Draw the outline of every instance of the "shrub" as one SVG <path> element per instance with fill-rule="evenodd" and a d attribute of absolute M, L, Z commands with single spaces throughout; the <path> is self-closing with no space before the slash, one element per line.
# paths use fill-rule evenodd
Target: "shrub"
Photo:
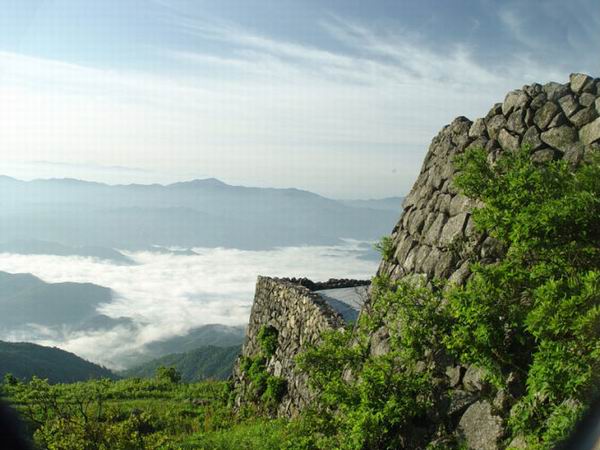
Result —
<path fill-rule="evenodd" d="M 380 239 L 380 241 L 375 244 L 374 247 L 381 255 L 384 261 L 388 262 L 392 260 L 394 253 L 394 246 L 393 239 L 389 236 L 385 236 Z"/>
<path fill-rule="evenodd" d="M 509 373 L 517 373 L 526 380 L 527 391 L 510 413 L 513 432 L 524 434 L 531 448 L 551 448 L 567 436 L 587 404 L 596 396 L 600 372 L 600 162 L 595 160 L 574 170 L 564 160 L 537 164 L 531 160 L 529 150 L 525 148 L 515 153 L 507 152 L 494 164 L 489 163 L 483 150 L 470 150 L 456 161 L 462 172 L 455 183 L 468 195 L 481 201 L 486 205 L 472 212 L 476 227 L 499 241 L 507 249 L 502 261 L 493 265 L 475 265 L 472 269 L 474 276 L 466 286 L 452 290 L 448 296 L 453 326 L 444 343 L 463 361 L 484 367 L 498 386 L 503 385 Z"/>
<path fill-rule="evenodd" d="M 257 338 L 263 353 L 267 358 L 269 358 L 274 355 L 278 345 L 278 331 L 275 327 L 271 326 L 263 325 L 260 329 L 258 333 Z"/>
<path fill-rule="evenodd" d="M 261 397 L 262 401 L 271 406 L 275 406 L 281 401 L 287 390 L 287 382 L 284 378 L 275 376 L 268 376 L 266 383 L 266 388 L 264 392 Z"/>
<path fill-rule="evenodd" d="M 176 384 L 181 382 L 181 375 L 175 367 L 167 367 L 161 366 L 156 369 L 155 378 L 160 381 L 163 381 L 169 383 L 174 383 Z"/>
<path fill-rule="evenodd" d="M 447 286 L 435 281 L 426 286 L 417 282 L 391 283 L 384 278 L 374 278 L 369 313 L 362 315 L 353 333 L 338 331 L 325 334 L 321 344 L 300 356 L 299 365 L 309 376 L 310 383 L 318 396 L 317 405 L 306 413 L 299 426 L 305 436 L 299 448 L 344 448 L 361 449 L 403 447 L 400 436 L 410 438 L 410 431 L 430 404 L 434 383 L 428 371 L 435 354 L 448 352 L 465 364 L 474 364 L 484 369 L 488 378 L 499 388 L 516 378 L 524 381 L 526 392 L 512 407 L 509 423 L 513 434 L 524 436 L 530 449 L 551 449 L 566 438 L 591 401 L 597 397 L 600 381 L 600 164 L 597 159 L 574 170 L 565 161 L 532 162 L 528 148 L 515 152 L 506 152 L 492 165 L 487 159 L 487 153 L 480 149 L 468 151 L 456 160 L 460 173 L 455 183 L 466 195 L 481 201 L 484 206 L 472 212 L 477 231 L 497 240 L 502 259 L 495 264 L 472 264 L 473 275 L 464 286 Z M 369 337 L 383 325 L 390 333 L 390 353 L 376 357 L 369 354 Z M 385 259 L 391 256 L 391 239 L 385 239 L 378 245 Z"/>

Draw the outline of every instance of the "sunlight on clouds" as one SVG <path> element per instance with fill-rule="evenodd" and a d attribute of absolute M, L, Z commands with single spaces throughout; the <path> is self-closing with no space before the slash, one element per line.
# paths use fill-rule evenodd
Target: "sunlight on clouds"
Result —
<path fill-rule="evenodd" d="M 234 24 L 174 16 L 171 26 L 205 40 L 219 41 L 228 51 L 217 53 L 204 50 L 156 49 L 157 66 L 162 68 L 151 72 L 107 69 L 1 51 L 0 140 L 4 160 L 14 163 L 39 160 L 139 167 L 156 174 L 153 181 L 162 182 L 194 177 L 194 173 L 209 174 L 234 184 L 293 186 L 337 197 L 402 195 L 408 191 L 432 136 L 459 113 L 473 118 L 482 114 L 509 89 L 527 82 L 565 77 L 543 67 L 533 68 L 508 62 L 505 74 L 483 67 L 465 47 L 458 45 L 449 53 L 426 45 L 407 33 L 375 29 L 333 16 L 318 25 L 342 46 L 335 51 L 262 35 Z M 97 181 L 115 181 L 105 173 L 97 173 Z M 74 167 L 63 176 L 77 177 L 83 174 Z M 121 182 L 143 181 L 135 177 Z M 33 166 L 30 178 L 38 176 Z"/>
<path fill-rule="evenodd" d="M 266 251 L 247 251 L 218 248 L 213 249 L 197 248 L 198 256 L 184 256 L 147 252 L 125 253 L 139 265 L 119 266 L 88 258 L 39 255 L 0 254 L 0 270 L 12 273 L 32 273 L 47 282 L 90 282 L 112 288 L 114 297 L 113 302 L 100 307 L 99 311 L 111 317 L 130 317 L 137 323 L 138 330 L 120 326 L 108 332 L 69 333 L 65 339 L 54 332 L 38 329 L 36 342 L 47 345 L 56 345 L 89 359 L 111 366 L 120 366 L 123 357 L 140 349 L 147 342 L 183 334 L 192 328 L 205 324 L 218 323 L 229 325 L 245 325 L 248 320 L 256 279 L 259 274 L 280 277 L 308 277 L 315 280 L 325 280 L 331 278 L 353 278 L 368 279 L 375 273 L 378 262 L 361 258 L 367 244 L 350 241 L 341 246 L 303 247 L 289 247 Z M 4 338 L 27 339 L 31 336 L 13 334 Z"/>

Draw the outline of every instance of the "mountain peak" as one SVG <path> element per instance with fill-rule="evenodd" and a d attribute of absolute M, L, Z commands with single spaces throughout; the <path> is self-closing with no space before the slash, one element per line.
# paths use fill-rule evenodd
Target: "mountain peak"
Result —
<path fill-rule="evenodd" d="M 215 178 L 206 178 L 204 179 L 195 179 L 188 181 L 183 182 L 179 182 L 168 185 L 170 187 L 224 187 L 228 185 L 220 180 Z"/>

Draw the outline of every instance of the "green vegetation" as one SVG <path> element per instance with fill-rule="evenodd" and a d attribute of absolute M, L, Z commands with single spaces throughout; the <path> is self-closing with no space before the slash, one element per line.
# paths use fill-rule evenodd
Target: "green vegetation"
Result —
<path fill-rule="evenodd" d="M 381 255 L 384 261 L 388 262 L 392 260 L 394 252 L 394 244 L 393 239 L 389 236 L 383 236 L 380 241 L 375 244 L 374 247 Z"/>
<path fill-rule="evenodd" d="M 262 351 L 267 358 L 273 356 L 277 348 L 278 342 L 278 333 L 277 329 L 272 326 L 262 326 L 257 336 L 261 347 Z"/>
<path fill-rule="evenodd" d="M 38 448 L 62 450 L 82 449 L 89 450 L 113 450 L 172 449 L 275 448 L 285 430 L 284 423 L 253 417 L 252 411 L 242 411 L 236 416 L 227 402 L 229 389 L 226 383 L 209 381 L 191 384 L 177 383 L 178 373 L 171 368 L 162 368 L 154 379 L 98 380 L 79 383 L 50 385 L 47 381 L 34 377 L 30 382 L 22 382 L 8 376 L 1 388 L 2 393 L 19 411 L 26 423 L 32 440 Z"/>
<path fill-rule="evenodd" d="M 514 433 L 523 434 L 531 448 L 550 448 L 566 437 L 591 400 L 597 396 L 600 367 L 600 162 L 596 160 L 573 171 L 565 161 L 553 161 L 540 165 L 532 162 L 527 149 L 501 157 L 495 166 L 488 164 L 484 150 L 469 152 L 457 161 L 462 173 L 456 183 L 467 195 L 485 202 L 485 206 L 475 211 L 473 217 L 478 228 L 499 240 L 507 252 L 499 264 L 473 266 L 474 278 L 463 288 L 454 289 L 448 297 L 452 328 L 446 340 L 446 346 L 464 361 L 482 366 L 499 388 L 505 385 L 510 374 L 516 374 L 526 380 L 526 393 L 511 410 L 511 425 Z"/>
<path fill-rule="evenodd" d="M 268 363 L 277 350 L 278 330 L 265 325 L 258 336 L 259 355 L 240 360 L 240 368 L 250 385 L 246 403 L 233 409 L 231 388 L 224 382 L 181 383 L 178 370 L 162 367 L 155 378 L 53 385 L 35 378 L 28 384 L 7 376 L 3 392 L 27 419 L 33 440 L 44 449 L 294 449 L 356 449 L 421 448 L 429 441 L 428 449 L 464 448 L 454 432 L 457 423 L 444 416 L 440 403 L 449 396 L 443 373 L 450 358 L 481 368 L 491 383 L 489 398 L 518 380 L 523 392 L 513 398 L 509 416 L 510 438 L 520 436 L 532 450 L 551 449 L 563 441 L 592 400 L 598 397 L 600 368 L 600 163 L 596 159 L 574 170 L 562 161 L 533 163 L 527 149 L 506 153 L 491 165 L 483 150 L 471 150 L 456 160 L 460 172 L 456 184 L 465 194 L 485 204 L 472 214 L 479 234 L 496 239 L 503 258 L 494 264 L 472 264 L 472 278 L 463 286 L 415 280 L 393 283 L 384 278 L 374 278 L 369 313 L 361 315 L 354 328 L 326 333 L 320 345 L 309 349 L 298 358 L 298 368 L 306 373 L 317 400 L 299 418 L 289 421 L 270 419 L 286 391 L 285 381 L 268 373 Z"/>
<path fill-rule="evenodd" d="M 136 377 L 151 378 L 160 366 L 174 367 L 181 375 L 183 382 L 195 382 L 210 379 L 214 379 L 225 380 L 232 372 L 233 365 L 240 351 L 240 346 L 235 346 L 227 347 L 205 346 L 189 352 L 172 354 L 161 357 L 136 367 L 122 372 L 123 377 Z"/>
<path fill-rule="evenodd" d="M 517 396 L 510 412 L 510 432 L 523 438 L 531 449 L 551 449 L 566 438 L 586 408 L 597 395 L 600 370 L 600 166 L 597 160 L 573 170 L 563 160 L 537 164 L 531 161 L 528 148 L 507 154 L 491 165 L 484 150 L 472 150 L 457 160 L 461 173 L 456 182 L 467 196 L 483 201 L 485 205 L 473 213 L 477 230 L 497 240 L 503 254 L 501 262 L 489 265 L 473 264 L 473 277 L 462 287 L 445 285 L 439 281 L 426 286 L 416 281 L 391 284 L 381 277 L 374 280 L 370 316 L 363 315 L 352 333 L 348 331 L 329 333 L 322 344 L 302 355 L 298 363 L 307 373 L 320 399 L 300 422 L 306 448 L 346 448 L 350 449 L 411 448 L 413 435 L 428 433 L 444 446 L 454 448 L 460 445 L 450 433 L 452 428 L 428 409 L 434 396 L 440 395 L 435 361 L 449 354 L 462 362 L 483 368 L 495 391 L 506 387 L 516 379 L 523 385 L 525 395 Z M 384 324 L 389 333 L 389 354 L 373 356 L 368 338 Z M 437 430 L 419 429 L 426 421 L 440 424 Z"/>
<path fill-rule="evenodd" d="M 287 383 L 285 379 L 281 377 L 272 375 L 267 371 L 267 365 L 268 361 L 275 353 L 278 343 L 278 333 L 277 329 L 271 326 L 263 325 L 259 331 L 257 336 L 261 351 L 259 354 L 253 357 L 243 357 L 240 366 L 241 370 L 250 381 L 250 398 L 248 399 L 253 401 L 266 412 L 273 415 L 274 410 L 285 394 L 287 390 Z"/>
<path fill-rule="evenodd" d="M 435 335 L 429 333 L 436 328 L 423 328 L 424 322 L 435 321 L 431 316 L 429 306 L 423 309 L 416 307 L 412 300 L 418 298 L 422 305 L 439 304 L 435 295 L 427 288 L 406 283 L 398 285 L 395 291 L 386 280 L 375 278 L 373 286 L 372 313 L 370 317 L 363 315 L 353 332 L 347 330 L 328 332 L 322 344 L 308 351 L 299 358 L 299 366 L 309 374 L 312 387 L 319 393 L 319 399 L 296 426 L 300 429 L 298 433 L 304 436 L 302 448 L 378 449 L 395 448 L 415 448 L 419 438 L 426 431 L 420 425 L 425 422 L 433 404 L 433 394 L 436 390 L 430 367 L 421 363 L 431 358 L 432 352 L 425 350 L 433 347 Z M 384 324 L 390 326 L 390 351 L 382 355 L 372 355 L 369 349 L 369 336 Z"/>
<path fill-rule="evenodd" d="M 70 382 L 83 381 L 95 378 L 116 378 L 115 374 L 105 368 L 87 361 L 71 353 L 56 348 L 46 347 L 29 343 L 12 343 L 0 341 L 0 378 L 9 373 L 20 379 L 28 379 L 35 375 L 46 378 L 52 382 Z"/>

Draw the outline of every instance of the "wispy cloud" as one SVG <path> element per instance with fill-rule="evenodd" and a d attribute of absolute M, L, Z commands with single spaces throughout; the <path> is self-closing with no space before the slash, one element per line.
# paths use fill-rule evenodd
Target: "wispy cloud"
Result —
<path fill-rule="evenodd" d="M 401 30 L 380 29 L 332 15 L 318 25 L 334 45 L 316 46 L 265 35 L 233 23 L 204 20 L 173 11 L 169 16 L 169 25 L 201 42 L 216 42 L 218 49 L 207 46 L 156 49 L 158 69 L 151 72 L 93 67 L 8 52 L 0 52 L 1 95 L 0 112 L 0 146 L 4 160 L 50 160 L 139 167 L 159 174 L 156 181 L 168 181 L 194 170 L 237 184 L 295 186 L 334 196 L 374 196 L 397 195 L 408 191 L 433 134 L 457 115 L 480 116 L 508 90 L 528 82 L 566 79 L 567 74 L 541 65 L 533 67 L 523 63 L 527 55 L 516 54 L 499 69 L 484 66 L 466 45 L 457 43 L 450 52 L 424 42 L 416 34 Z"/>

